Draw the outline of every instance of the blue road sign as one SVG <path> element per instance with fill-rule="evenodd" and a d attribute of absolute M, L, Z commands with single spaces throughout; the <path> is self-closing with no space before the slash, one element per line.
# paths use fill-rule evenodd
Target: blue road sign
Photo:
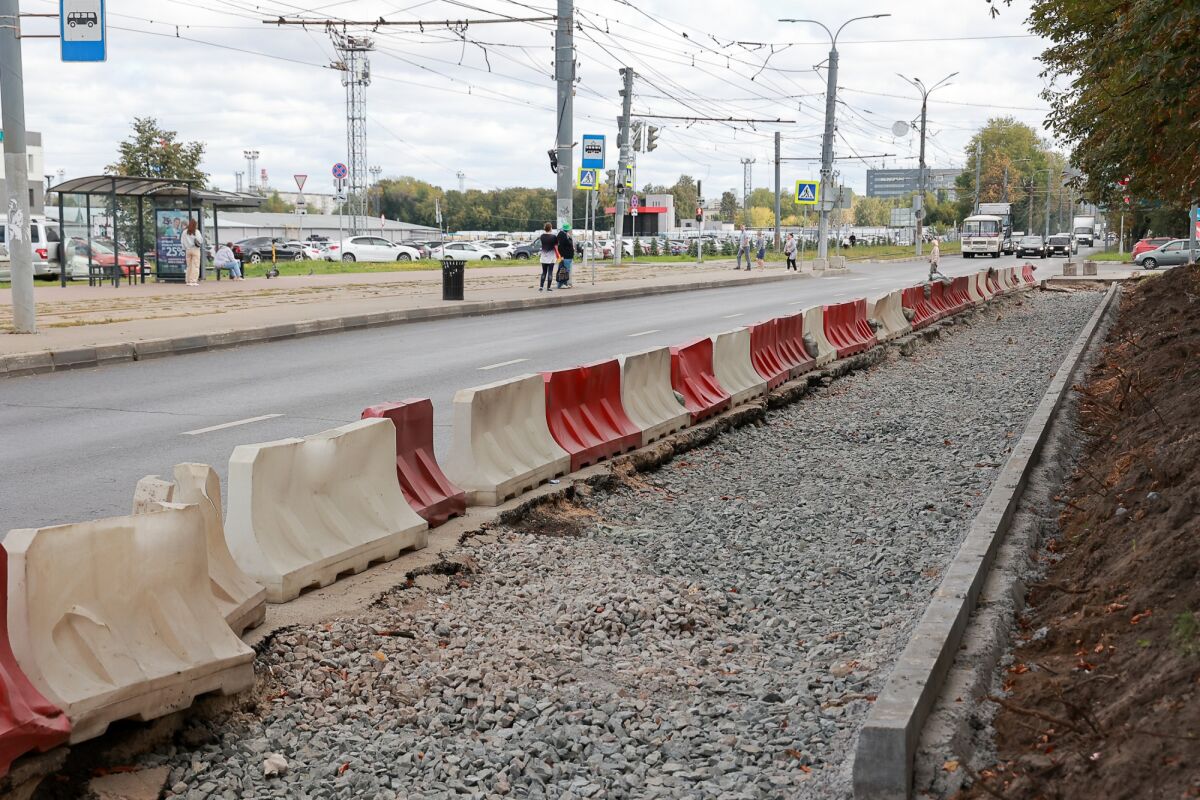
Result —
<path fill-rule="evenodd" d="M 583 190 L 594 191 L 599 189 L 598 169 L 582 168 L 578 170 L 576 188 Z"/>
<path fill-rule="evenodd" d="M 805 181 L 801 180 L 796 182 L 795 194 L 794 199 L 795 203 L 801 205 L 817 205 L 819 198 L 819 181 Z"/>
<path fill-rule="evenodd" d="M 344 163 L 339 162 L 334 164 L 331 171 L 334 178 L 340 180 L 345 179 L 348 174 L 348 169 Z"/>
<path fill-rule="evenodd" d="M 65 62 L 98 62 L 106 60 L 106 25 L 104 0 L 60 0 L 60 31 L 61 59 Z"/>
<path fill-rule="evenodd" d="M 583 148 L 581 162 L 581 166 L 586 169 L 598 169 L 603 170 L 605 166 L 605 144 L 606 140 L 604 135 L 585 134 L 582 138 Z"/>

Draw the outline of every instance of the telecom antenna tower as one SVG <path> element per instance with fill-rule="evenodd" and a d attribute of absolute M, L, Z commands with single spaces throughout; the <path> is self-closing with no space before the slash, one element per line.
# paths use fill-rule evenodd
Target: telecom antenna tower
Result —
<path fill-rule="evenodd" d="M 335 48 L 342 60 L 335 66 L 343 72 L 342 82 L 346 89 L 346 104 L 348 187 L 346 206 L 348 210 L 350 231 L 353 235 L 365 231 L 368 178 L 365 91 L 370 82 L 370 69 L 367 53 L 375 48 L 374 41 L 366 36 L 349 34 L 331 27 L 329 31 Z"/>

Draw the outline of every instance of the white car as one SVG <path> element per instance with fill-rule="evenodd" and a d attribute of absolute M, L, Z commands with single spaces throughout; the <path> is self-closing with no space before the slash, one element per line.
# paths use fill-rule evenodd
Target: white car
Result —
<path fill-rule="evenodd" d="M 361 261 L 366 262 L 407 261 L 420 259 L 420 252 L 412 247 L 397 244 L 381 237 L 363 235 L 344 239 L 339 242 L 329 243 L 323 257 L 327 260 L 349 262 Z"/>
<path fill-rule="evenodd" d="M 284 244 L 296 247 L 302 250 L 305 260 L 326 260 L 326 254 L 323 247 L 323 243 L 312 241 L 289 240 Z"/>
<path fill-rule="evenodd" d="M 479 260 L 489 261 L 502 259 L 492 248 L 472 242 L 451 242 L 432 249 L 430 253 L 430 258 L 437 260 L 445 259 L 470 261 Z"/>
<path fill-rule="evenodd" d="M 514 243 L 504 240 L 489 240 L 479 243 L 484 246 L 492 249 L 500 258 L 507 259 L 514 257 Z"/>

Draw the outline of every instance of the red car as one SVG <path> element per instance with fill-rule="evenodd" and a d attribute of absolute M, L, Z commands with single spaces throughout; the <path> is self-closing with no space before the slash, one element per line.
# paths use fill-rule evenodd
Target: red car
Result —
<path fill-rule="evenodd" d="M 88 246 L 86 240 L 81 237 L 72 237 L 71 244 L 74 250 L 74 256 L 70 261 L 68 277 L 73 279 L 77 277 L 87 277 L 88 269 Z M 111 268 L 114 262 L 114 256 L 110 241 L 100 240 L 93 240 L 91 246 L 91 263 L 97 266 Z M 123 277 L 131 273 L 136 274 L 140 263 L 138 256 L 122 249 L 116 258 Z"/>
<path fill-rule="evenodd" d="M 1131 251 L 1131 259 L 1135 258 L 1141 253 L 1156 249 L 1163 245 L 1173 241 L 1173 237 L 1155 237 L 1151 238 L 1144 238 L 1138 241 L 1133 247 Z"/>

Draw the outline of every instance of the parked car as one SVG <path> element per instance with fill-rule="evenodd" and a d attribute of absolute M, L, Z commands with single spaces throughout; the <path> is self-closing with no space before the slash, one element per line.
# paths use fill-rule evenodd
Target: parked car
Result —
<path fill-rule="evenodd" d="M 1172 241 L 1172 237 L 1151 237 L 1144 238 L 1135 243 L 1131 251 L 1131 258 L 1136 259 L 1140 254 L 1157 248 Z"/>
<path fill-rule="evenodd" d="M 68 245 L 71 251 L 68 261 L 67 277 L 71 280 L 78 278 L 85 279 L 89 277 L 89 249 L 87 240 L 82 237 L 72 237 Z M 114 256 L 111 240 L 93 239 L 91 243 L 91 264 L 111 270 L 114 263 Z M 120 248 L 115 258 L 123 276 L 137 273 L 140 263 L 139 257 L 133 253 Z"/>
<path fill-rule="evenodd" d="M 276 261 L 299 261 L 304 260 L 305 254 L 301 247 L 289 244 L 280 238 L 264 237 L 252 237 L 234 243 L 232 250 L 236 258 L 243 263 L 252 263 L 271 262 L 273 254 Z"/>
<path fill-rule="evenodd" d="M 1155 249 L 1141 253 L 1134 260 L 1135 264 L 1145 269 L 1154 269 L 1160 266 L 1176 266 L 1186 264 L 1200 256 L 1200 245 L 1195 249 L 1189 250 L 1189 239 L 1178 239 L 1169 242 Z"/>
<path fill-rule="evenodd" d="M 1072 235 L 1068 233 L 1058 233 L 1050 237 L 1047 244 L 1047 251 L 1050 256 L 1062 255 L 1068 257 L 1073 253 L 1077 252 Z"/>
<path fill-rule="evenodd" d="M 535 240 L 526 244 L 519 245 L 515 245 L 512 250 L 512 257 L 516 259 L 529 259 L 540 253 L 540 242 Z"/>
<path fill-rule="evenodd" d="M 513 258 L 513 252 L 515 247 L 514 243 L 504 240 L 487 240 L 479 244 L 490 248 L 501 258 Z"/>
<path fill-rule="evenodd" d="M 477 260 L 492 261 L 500 258 L 491 248 L 472 242 L 450 242 L 431 250 L 430 257 L 434 259 L 445 259 L 470 261 Z"/>
<path fill-rule="evenodd" d="M 409 247 L 415 250 L 419 253 L 419 257 L 424 259 L 429 257 L 430 248 L 424 243 L 412 241 L 400 242 L 401 246 Z"/>
<path fill-rule="evenodd" d="M 59 273 L 59 230 L 57 224 L 40 216 L 32 216 L 30 220 L 30 242 L 32 250 L 33 271 L 35 277 L 56 277 Z M 7 246 L 6 229 L 7 217 L 0 215 L 0 246 Z"/>
<path fill-rule="evenodd" d="M 1029 255 L 1036 256 L 1043 259 L 1047 257 L 1047 248 L 1042 236 L 1035 235 L 1028 235 L 1020 238 L 1017 250 L 1018 257 Z"/>
<path fill-rule="evenodd" d="M 364 262 L 409 261 L 422 257 L 417 249 L 404 245 L 397 244 L 381 237 L 365 235 L 346 238 L 339 243 L 331 243 L 328 247 L 326 259 L 334 261 L 339 260 L 346 262 L 360 261 Z"/>

